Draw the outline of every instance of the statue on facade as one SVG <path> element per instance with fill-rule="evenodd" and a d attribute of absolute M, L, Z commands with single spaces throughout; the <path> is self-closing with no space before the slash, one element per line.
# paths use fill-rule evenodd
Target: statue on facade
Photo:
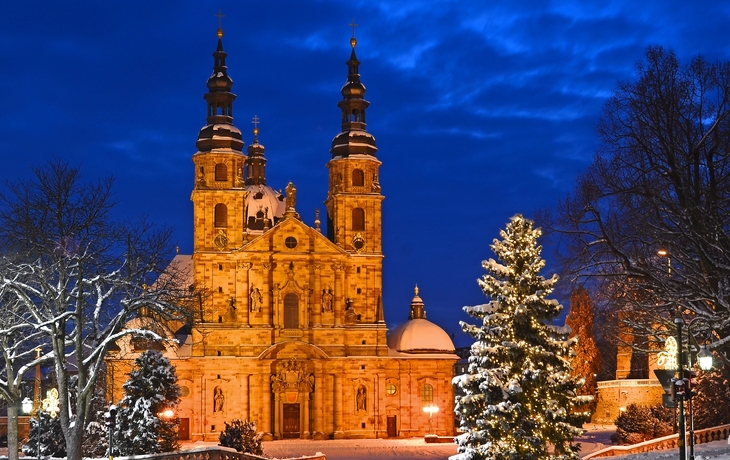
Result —
<path fill-rule="evenodd" d="M 222 412 L 224 407 L 224 403 L 225 399 L 222 388 L 219 386 L 214 387 L 213 408 L 213 412 Z"/>
<path fill-rule="evenodd" d="M 286 188 L 286 209 L 294 209 L 296 202 L 296 188 L 290 180 Z"/>
<path fill-rule="evenodd" d="M 332 288 L 328 289 L 323 289 L 322 296 L 322 312 L 329 312 L 333 311 L 333 299 Z"/>
<path fill-rule="evenodd" d="M 367 411 L 367 391 L 364 385 L 360 385 L 358 388 L 356 398 L 356 407 L 357 411 Z"/>
<path fill-rule="evenodd" d="M 250 294 L 250 311 L 254 312 L 255 311 L 260 311 L 263 300 L 263 297 L 259 289 L 252 286 Z"/>

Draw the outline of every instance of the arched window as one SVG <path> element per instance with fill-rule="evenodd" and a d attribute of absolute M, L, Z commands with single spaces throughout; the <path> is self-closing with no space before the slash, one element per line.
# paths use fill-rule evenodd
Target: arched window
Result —
<path fill-rule="evenodd" d="M 365 219 L 364 210 L 361 208 L 354 208 L 352 211 L 352 231 L 365 231 Z"/>
<path fill-rule="evenodd" d="M 356 169 L 352 171 L 352 186 L 363 186 L 364 184 L 364 172 L 360 169 Z"/>
<path fill-rule="evenodd" d="M 219 163 L 215 165 L 215 180 L 218 181 L 225 181 L 228 179 L 227 172 L 227 166 L 223 163 Z"/>
<path fill-rule="evenodd" d="M 216 204 L 214 212 L 214 227 L 227 227 L 227 208 L 225 204 Z"/>
<path fill-rule="evenodd" d="M 433 401 L 433 388 L 431 384 L 426 383 L 421 386 L 421 400 L 423 404 L 430 403 L 434 402 Z"/>
<path fill-rule="evenodd" d="M 292 293 L 284 295 L 284 328 L 289 329 L 295 329 L 299 328 L 299 324 L 298 313 L 299 313 L 298 296 Z"/>

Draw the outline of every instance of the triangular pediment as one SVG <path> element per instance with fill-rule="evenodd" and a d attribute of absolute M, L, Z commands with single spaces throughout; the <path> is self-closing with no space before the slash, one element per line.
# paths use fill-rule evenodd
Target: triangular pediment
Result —
<path fill-rule="evenodd" d="M 290 217 L 281 221 L 273 228 L 243 245 L 238 251 L 243 252 L 306 253 L 316 253 L 320 255 L 330 254 L 335 255 L 349 255 L 346 251 L 333 243 L 321 233 L 315 229 L 305 224 L 297 218 Z"/>

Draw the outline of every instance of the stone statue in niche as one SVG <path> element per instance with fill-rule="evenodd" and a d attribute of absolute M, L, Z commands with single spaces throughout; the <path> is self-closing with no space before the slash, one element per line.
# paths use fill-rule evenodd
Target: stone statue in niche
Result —
<path fill-rule="evenodd" d="M 325 312 L 325 311 L 329 312 L 333 311 L 333 298 L 332 289 L 331 288 L 327 289 L 323 289 L 322 296 L 322 311 Z"/>
<path fill-rule="evenodd" d="M 222 412 L 224 408 L 224 404 L 225 398 L 222 388 L 219 386 L 214 387 L 213 406 L 213 412 Z"/>
<path fill-rule="evenodd" d="M 255 311 L 260 311 L 263 300 L 263 297 L 259 289 L 253 286 L 252 285 L 250 295 L 250 311 L 254 312 Z"/>
<path fill-rule="evenodd" d="M 357 390 L 356 401 L 356 407 L 357 411 L 367 411 L 367 391 L 364 385 L 360 385 Z"/>

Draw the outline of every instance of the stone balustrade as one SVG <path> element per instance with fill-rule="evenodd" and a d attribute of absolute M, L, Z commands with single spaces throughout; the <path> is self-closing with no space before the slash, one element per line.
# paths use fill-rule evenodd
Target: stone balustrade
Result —
<path fill-rule="evenodd" d="M 678 447 L 677 442 L 680 437 L 676 434 L 672 434 L 667 436 L 646 441 L 637 444 L 626 446 L 610 446 L 582 457 L 583 460 L 587 460 L 596 458 L 647 452 L 657 450 L 673 449 Z M 695 445 L 710 442 L 727 439 L 730 437 L 730 424 L 694 431 Z M 686 438 L 689 439 L 689 431 Z M 686 447 L 689 449 L 688 442 Z"/>
<path fill-rule="evenodd" d="M 120 457 L 115 457 L 115 460 L 139 460 L 143 459 L 148 460 L 273 460 L 269 458 L 246 453 L 239 453 L 234 449 L 217 446 L 209 446 L 170 453 L 151 454 L 142 456 Z M 326 455 L 322 453 L 318 453 L 312 456 L 297 457 L 297 460 L 326 460 Z"/>

